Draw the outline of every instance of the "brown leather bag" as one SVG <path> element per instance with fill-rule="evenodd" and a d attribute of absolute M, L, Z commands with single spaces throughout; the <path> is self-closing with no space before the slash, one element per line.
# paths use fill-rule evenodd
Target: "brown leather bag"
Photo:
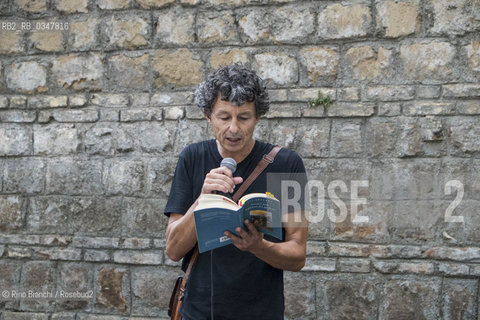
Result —
<path fill-rule="evenodd" d="M 199 254 L 198 246 L 196 245 L 185 274 L 183 277 L 179 276 L 176 280 L 173 292 L 172 293 L 169 304 L 168 314 L 171 320 L 181 320 L 182 317 L 179 311 L 183 301 L 187 281 L 194 264 L 198 258 Z M 276 155 L 280 151 L 281 147 L 275 146 L 270 152 L 269 154 L 263 156 L 252 173 L 247 178 L 233 196 L 233 199 L 236 203 L 251 184 L 270 163 L 272 163 Z"/>

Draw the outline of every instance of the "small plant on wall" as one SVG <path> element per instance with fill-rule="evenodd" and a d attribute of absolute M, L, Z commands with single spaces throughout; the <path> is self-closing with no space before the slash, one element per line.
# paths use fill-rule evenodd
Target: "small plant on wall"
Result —
<path fill-rule="evenodd" d="M 330 97 L 323 94 L 321 90 L 319 90 L 316 98 L 308 98 L 307 101 L 309 107 L 314 107 L 322 105 L 324 107 L 328 107 L 333 101 Z"/>

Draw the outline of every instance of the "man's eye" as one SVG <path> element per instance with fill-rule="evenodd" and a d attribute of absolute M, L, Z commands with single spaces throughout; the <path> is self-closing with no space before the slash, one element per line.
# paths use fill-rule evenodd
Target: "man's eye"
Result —
<path fill-rule="evenodd" d="M 220 117 L 220 120 L 225 121 L 226 121 L 230 118 L 226 117 Z"/>

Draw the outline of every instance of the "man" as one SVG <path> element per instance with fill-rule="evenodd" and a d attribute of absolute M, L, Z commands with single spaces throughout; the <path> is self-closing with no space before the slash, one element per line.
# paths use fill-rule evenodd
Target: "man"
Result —
<path fill-rule="evenodd" d="M 197 240 L 193 213 L 200 193 L 221 193 L 233 194 L 254 169 L 263 156 L 272 149 L 273 145 L 255 140 L 253 134 L 260 117 L 268 111 L 269 105 L 268 96 L 264 82 L 252 71 L 238 64 L 217 69 L 201 83 L 195 93 L 195 103 L 202 109 L 211 128 L 215 139 L 192 144 L 184 149 L 179 156 L 165 213 L 169 218 L 166 234 L 166 253 L 171 260 L 178 261 L 184 257 L 183 270 L 187 266 Z M 183 319 L 190 320 L 215 319 L 247 319 L 276 320 L 283 319 L 284 306 L 283 293 L 283 270 L 299 271 L 305 264 L 307 227 L 284 226 L 284 241 L 280 242 L 258 232 L 250 221 L 245 220 L 246 229 L 237 228 L 238 237 L 225 230 L 225 235 L 233 240 L 233 244 L 200 254 L 189 278 L 181 312 Z M 244 193 L 266 192 L 267 184 L 266 173 L 305 173 L 304 165 L 297 153 L 287 149 L 281 149 L 275 159 Z M 228 168 L 218 166 L 222 159 L 227 157 L 233 158 L 238 164 L 234 176 Z"/>

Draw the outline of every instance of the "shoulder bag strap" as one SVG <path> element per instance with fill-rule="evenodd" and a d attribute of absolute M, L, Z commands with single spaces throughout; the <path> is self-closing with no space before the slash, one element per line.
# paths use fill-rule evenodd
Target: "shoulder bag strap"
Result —
<path fill-rule="evenodd" d="M 267 166 L 272 163 L 276 155 L 280 151 L 281 147 L 275 146 L 269 153 L 263 156 L 261 161 L 259 162 L 254 170 L 235 193 L 233 196 L 233 199 L 236 203 L 246 190 Z M 182 301 L 187 281 L 194 264 L 198 260 L 199 252 L 198 245 L 196 245 L 194 252 L 190 260 L 185 274 L 180 285 L 180 289 L 181 293 L 177 299 Z"/>

